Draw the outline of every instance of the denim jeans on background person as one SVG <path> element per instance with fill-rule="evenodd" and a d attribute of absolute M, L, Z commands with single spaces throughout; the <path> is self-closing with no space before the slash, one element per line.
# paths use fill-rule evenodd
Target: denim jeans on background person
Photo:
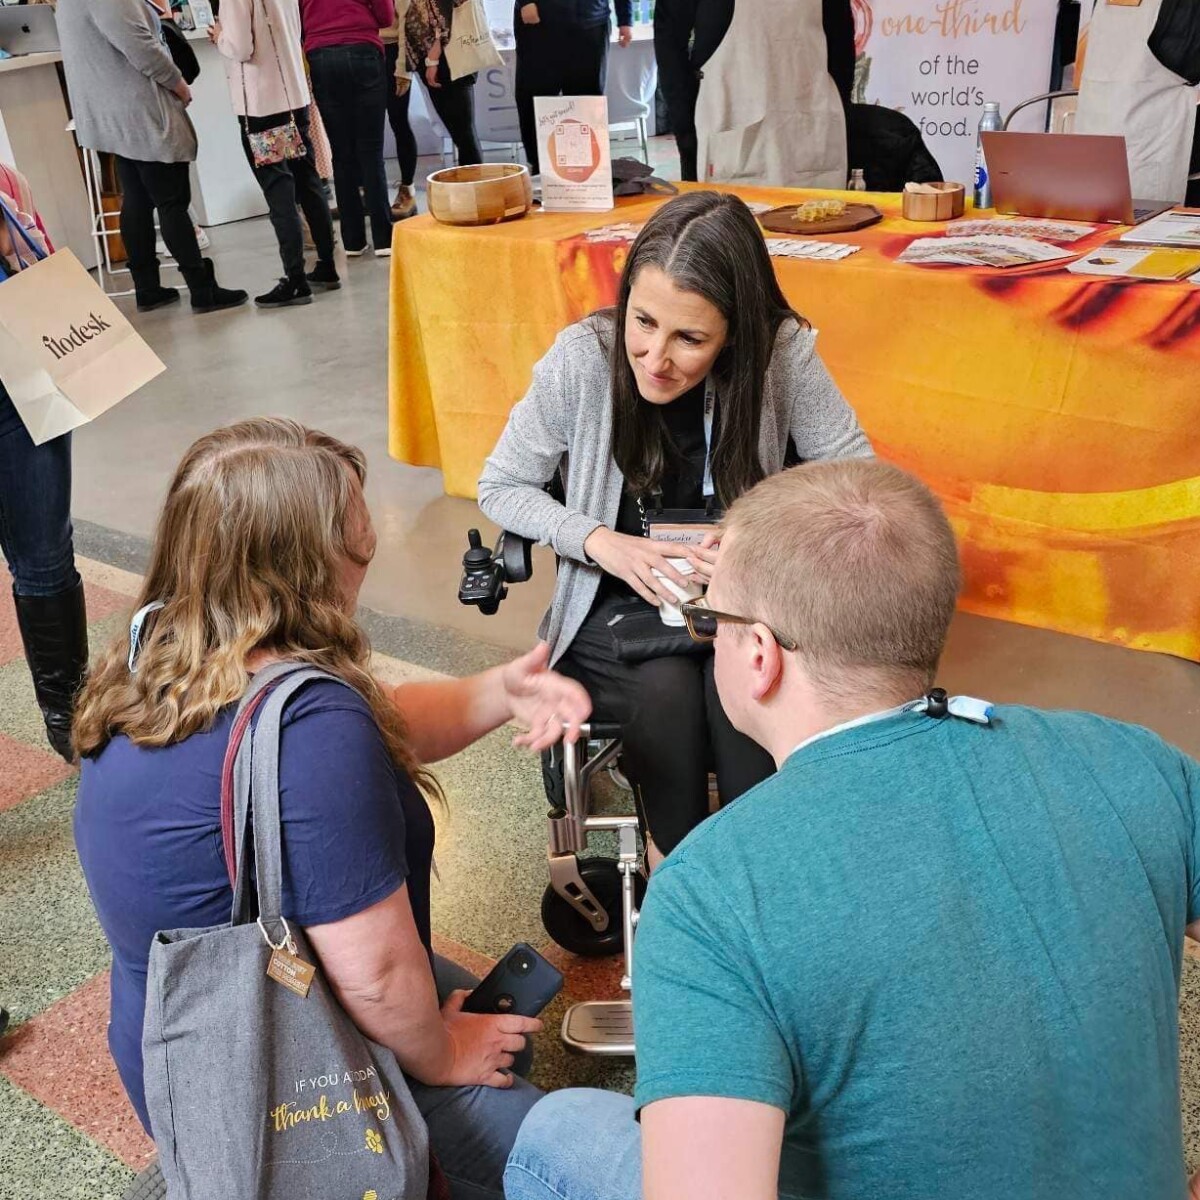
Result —
<path fill-rule="evenodd" d="M 506 1200 L 640 1200 L 642 1195 L 640 1127 L 636 1121 L 633 1101 L 629 1096 L 593 1089 L 568 1089 L 549 1094 L 536 1104 L 522 1125 L 503 1177 Z"/>
<path fill-rule="evenodd" d="M 377 250 L 390 249 L 392 225 L 383 152 L 389 88 L 395 85 L 388 77 L 383 49 L 369 43 L 318 48 L 308 55 L 314 95 L 331 144 L 335 190 L 339 210 L 343 243 L 347 250 L 356 251 L 367 245 L 365 218 L 369 215 L 373 244 Z M 359 189 L 365 192 L 366 214 Z"/>
<path fill-rule="evenodd" d="M 67 434 L 39 446 L 35 446 L 8 394 L 0 382 L 0 544 L 18 595 L 29 597 L 51 597 L 75 587 L 80 580 L 74 564 L 73 535 L 70 513 L 71 489 L 71 434 Z"/>
<path fill-rule="evenodd" d="M 333 261 L 334 239 L 332 220 L 322 181 L 317 171 L 309 127 L 309 111 L 305 108 L 256 118 L 252 117 L 240 122 L 243 150 L 268 204 L 270 218 L 279 246 L 281 260 L 287 279 L 302 282 L 306 267 L 303 226 L 297 204 L 307 219 L 319 261 L 328 263 Z M 289 117 L 295 121 L 307 152 L 303 157 L 256 166 L 247 132 L 256 133 L 287 124 Z"/>
<path fill-rule="evenodd" d="M 528 1048 L 514 1063 L 514 1082 L 509 1090 L 486 1087 L 431 1087 L 409 1079 L 412 1095 L 427 1124 L 432 1149 L 450 1185 L 452 1200 L 505 1200 L 503 1177 L 506 1160 L 526 1116 L 543 1094 L 523 1078 L 533 1058 Z M 435 954 L 434 973 L 440 1003 L 455 989 L 473 989 L 479 980 L 459 965 Z"/>

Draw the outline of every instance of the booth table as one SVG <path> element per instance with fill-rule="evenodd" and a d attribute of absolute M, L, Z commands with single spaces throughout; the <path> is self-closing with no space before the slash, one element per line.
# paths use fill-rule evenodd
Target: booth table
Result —
<path fill-rule="evenodd" d="M 915 266 L 894 261 L 911 240 L 954 227 L 911 224 L 900 217 L 898 196 L 858 196 L 885 211 L 883 224 L 828 239 L 860 245 L 860 252 L 841 262 L 774 259 L 786 297 L 818 329 L 818 350 L 881 455 L 922 477 L 942 499 L 959 539 L 966 581 L 960 607 L 970 612 L 1200 661 L 1200 286 L 1076 276 L 1057 263 L 1010 269 Z M 510 224 L 479 229 L 444 227 L 425 217 L 401 223 L 395 230 L 390 312 L 390 453 L 402 462 L 442 468 L 448 493 L 473 498 L 480 469 L 531 378 L 531 368 L 564 326 L 613 301 L 628 242 L 586 239 L 585 232 L 621 222 L 643 223 L 663 200 L 636 196 L 605 214 L 534 214 Z M 793 204 L 816 193 L 738 189 L 746 200 Z M 1070 249 L 1092 249 L 1112 235 L 1105 230 Z"/>

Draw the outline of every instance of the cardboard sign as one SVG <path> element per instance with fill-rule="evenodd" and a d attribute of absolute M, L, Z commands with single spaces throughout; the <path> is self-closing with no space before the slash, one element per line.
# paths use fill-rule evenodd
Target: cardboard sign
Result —
<path fill-rule="evenodd" d="M 536 97 L 534 101 L 541 172 L 542 203 L 544 211 L 608 211 L 614 207 L 608 123 L 607 97 L 602 96 L 582 97 Z"/>

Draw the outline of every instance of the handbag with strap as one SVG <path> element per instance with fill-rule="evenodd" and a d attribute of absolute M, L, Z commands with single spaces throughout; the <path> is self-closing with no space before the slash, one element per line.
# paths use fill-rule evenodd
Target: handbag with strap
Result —
<path fill-rule="evenodd" d="M 393 1053 L 365 1037 L 338 1004 L 303 935 L 283 914 L 279 766 L 281 718 L 293 692 L 313 680 L 345 681 L 304 664 L 280 662 L 257 672 L 238 708 L 222 774 L 222 835 L 234 882 L 231 922 L 208 929 L 158 932 L 150 949 L 143 1045 L 147 1105 L 170 1200 L 364 1200 L 424 1200 L 445 1195 L 443 1178 L 432 1164 L 427 1129 Z M 255 879 L 251 885 L 247 841 L 254 855 Z"/>
<path fill-rule="evenodd" d="M 243 96 L 243 118 L 245 131 L 255 166 L 274 165 L 290 159 L 305 157 L 308 152 L 294 116 L 294 109 L 287 89 L 286 76 L 282 66 L 268 9 L 264 6 L 264 14 L 289 113 L 287 122 L 264 130 L 251 132 L 247 97 L 245 64 L 240 65 Z M 254 27 L 254 15 L 258 0 L 250 0 L 250 11 L 252 44 L 257 48 L 257 39 Z"/>
<path fill-rule="evenodd" d="M 0 222 L 6 231 L 12 247 L 11 254 L 6 256 L 0 255 L 0 282 L 31 265 L 48 257 L 47 251 L 39 245 L 4 199 L 0 195 Z"/>

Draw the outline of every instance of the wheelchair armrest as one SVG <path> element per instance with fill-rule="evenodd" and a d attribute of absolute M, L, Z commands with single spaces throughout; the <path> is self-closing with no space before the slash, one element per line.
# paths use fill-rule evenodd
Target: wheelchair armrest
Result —
<path fill-rule="evenodd" d="M 504 578 L 507 583 L 523 583 L 530 579 L 533 571 L 532 554 L 532 540 L 505 530 L 500 536 L 495 555 L 503 565 Z"/>

